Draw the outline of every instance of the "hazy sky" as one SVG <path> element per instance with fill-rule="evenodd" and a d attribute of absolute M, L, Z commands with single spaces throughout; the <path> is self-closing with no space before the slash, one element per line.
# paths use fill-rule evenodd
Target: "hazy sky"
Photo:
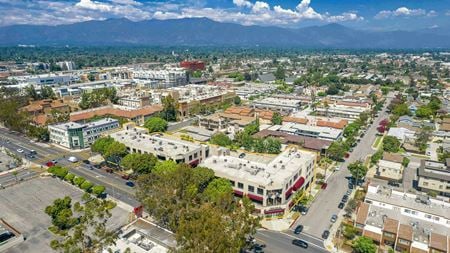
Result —
<path fill-rule="evenodd" d="M 287 27 L 298 27 L 331 23 L 340 23 L 352 27 L 363 29 L 393 30 L 397 29 L 404 30 L 420 29 L 433 27 L 450 28 L 450 0 L 308 0 L 271 0 L 263 1 L 241 0 L 190 0 L 184 1 L 170 0 L 166 1 L 150 0 L 69 0 L 65 1 L 57 0 L 0 0 L 0 26 L 19 24 L 42 24 L 51 25 L 71 23 L 92 20 L 101 20 L 109 18 L 127 18 L 134 21 L 150 19 L 167 19 L 197 17 L 205 17 L 222 22 L 231 22 L 246 25 L 271 25 Z"/>

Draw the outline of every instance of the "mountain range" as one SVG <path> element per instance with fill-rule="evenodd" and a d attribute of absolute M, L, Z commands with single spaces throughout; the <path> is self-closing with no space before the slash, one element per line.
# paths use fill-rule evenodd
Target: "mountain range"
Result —
<path fill-rule="evenodd" d="M 186 18 L 184 19 L 160 20 L 150 20 L 134 22 L 127 19 L 111 19 L 100 21 L 89 21 L 65 25 L 17 25 L 0 27 L 0 45 L 7 46 L 22 44 L 29 44 L 41 46 L 61 46 L 65 45 L 82 46 L 103 46 L 107 45 L 136 46 L 211 46 L 282 47 L 317 48 L 344 48 L 353 49 L 370 48 L 375 49 L 450 48 L 450 29 L 445 28 L 425 29 L 414 31 L 369 31 L 353 29 L 339 24 L 332 24 L 293 29 L 289 28 L 258 26 L 245 26 L 237 24 L 217 22 L 206 18 Z"/>

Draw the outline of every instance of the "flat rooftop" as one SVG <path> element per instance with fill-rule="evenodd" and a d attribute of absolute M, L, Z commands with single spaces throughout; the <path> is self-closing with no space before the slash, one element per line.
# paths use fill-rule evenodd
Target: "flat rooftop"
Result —
<path fill-rule="evenodd" d="M 104 118 L 99 120 L 83 124 L 82 124 L 75 122 L 69 122 L 60 124 L 52 125 L 52 127 L 57 128 L 63 130 L 75 129 L 84 128 L 88 128 L 95 127 L 112 123 L 118 123 L 118 120 L 110 118 Z"/>
<path fill-rule="evenodd" d="M 268 105 L 280 107 L 292 107 L 296 108 L 300 106 L 301 100 L 297 99 L 298 100 L 292 99 L 286 99 L 280 98 L 268 97 L 260 100 L 254 101 L 253 104 L 262 105 Z"/>
<path fill-rule="evenodd" d="M 182 157 L 186 153 L 201 149 L 201 145 L 186 141 L 170 139 L 163 136 L 159 134 L 152 135 L 146 134 L 144 130 L 140 130 L 135 128 L 130 130 L 125 130 L 113 133 L 110 136 L 115 139 L 115 140 L 124 144 L 128 147 L 135 148 L 139 148 L 140 150 L 150 152 L 148 153 L 160 154 L 174 158 L 176 158 L 181 155 Z"/>
<path fill-rule="evenodd" d="M 342 132 L 342 130 L 329 127 L 312 126 L 291 122 L 287 122 L 280 126 L 281 125 L 275 125 L 269 128 L 268 130 L 286 132 L 294 134 L 300 134 L 300 136 L 302 132 L 305 134 L 310 133 L 314 136 L 318 138 L 331 139 L 338 139 Z"/>
<path fill-rule="evenodd" d="M 258 185 L 270 186 L 275 185 L 283 185 L 285 180 L 291 178 L 301 167 L 305 171 L 308 164 L 310 164 L 315 160 L 315 156 L 312 152 L 300 151 L 292 148 L 286 150 L 280 154 L 273 160 L 267 164 L 258 162 L 250 161 L 243 158 L 238 158 L 230 156 L 212 156 L 204 160 L 201 165 L 213 169 L 218 177 L 233 178 L 241 178 Z"/>
<path fill-rule="evenodd" d="M 366 195 L 366 200 L 372 200 L 401 207 L 406 208 L 413 210 L 417 210 L 422 212 L 450 219 L 450 203 L 441 200 L 429 198 L 428 196 L 418 195 L 396 191 L 389 187 L 378 185 L 371 184 L 368 191 Z"/>

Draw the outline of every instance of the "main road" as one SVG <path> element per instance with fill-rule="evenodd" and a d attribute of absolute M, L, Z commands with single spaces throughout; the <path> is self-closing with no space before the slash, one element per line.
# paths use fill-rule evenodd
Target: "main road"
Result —
<path fill-rule="evenodd" d="M 311 205 L 307 214 L 300 217 L 297 221 L 295 225 L 302 224 L 304 227 L 304 233 L 316 237 L 320 238 L 324 230 L 329 230 L 333 223 L 329 222 L 333 214 L 339 214 L 338 204 L 348 189 L 348 178 L 350 174 L 347 168 L 349 164 L 358 160 L 365 160 L 367 156 L 372 154 L 376 151 L 371 149 L 376 137 L 377 128 L 381 120 L 382 120 L 388 117 L 386 110 L 387 105 L 390 103 L 393 97 L 393 92 L 386 99 L 383 109 L 379 112 L 379 116 L 375 118 L 373 122 L 367 129 L 365 134 L 347 159 L 341 164 L 339 172 L 338 170 L 330 176 L 327 182 L 328 185 L 326 189 L 319 193 Z"/>

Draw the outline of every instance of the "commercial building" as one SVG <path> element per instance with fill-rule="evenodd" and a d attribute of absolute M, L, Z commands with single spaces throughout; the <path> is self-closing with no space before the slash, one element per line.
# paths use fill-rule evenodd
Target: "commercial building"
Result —
<path fill-rule="evenodd" d="M 418 188 L 424 191 L 432 191 L 444 196 L 450 197 L 450 160 L 447 158 L 446 164 L 435 161 L 427 160 L 421 160 L 421 163 L 418 169 Z"/>
<path fill-rule="evenodd" d="M 37 85 L 67 85 L 75 82 L 79 80 L 79 77 L 74 75 L 58 74 L 45 74 L 41 75 L 36 75 L 18 76 L 8 77 L 9 80 L 15 80 L 19 82 L 20 83 L 32 84 Z"/>
<path fill-rule="evenodd" d="M 45 100 L 31 101 L 29 105 L 22 107 L 21 110 L 25 111 L 30 114 L 33 118 L 34 123 L 38 125 L 45 125 L 49 121 L 54 120 L 53 117 L 55 115 L 67 115 L 71 112 L 70 106 L 61 99 L 54 100 L 50 99 L 43 99 Z"/>
<path fill-rule="evenodd" d="M 118 120 L 109 118 L 100 119 L 100 120 L 88 123 L 82 124 L 74 122 L 65 123 L 53 125 L 48 126 L 49 133 L 50 137 L 50 142 L 54 143 L 61 146 L 71 149 L 80 149 L 87 148 L 96 140 L 106 133 L 119 128 L 119 124 Z"/>
<path fill-rule="evenodd" d="M 278 215 L 283 214 L 293 204 L 292 199 L 295 192 L 308 188 L 314 179 L 314 170 L 316 155 L 311 152 L 301 151 L 294 148 L 290 148 L 278 155 L 275 159 L 268 163 L 253 162 L 248 160 L 227 155 L 212 156 L 204 160 L 201 165 L 212 169 L 217 177 L 228 179 L 231 183 L 236 196 L 246 196 L 252 200 L 255 204 L 257 213 L 267 215 Z"/>
<path fill-rule="evenodd" d="M 266 95 L 271 93 L 276 90 L 276 85 L 266 84 L 250 83 L 246 83 L 245 85 L 235 88 L 236 95 L 237 95 L 243 99 L 248 99 L 251 97 L 253 97 L 261 95 Z"/>
<path fill-rule="evenodd" d="M 136 128 L 130 124 L 124 126 L 124 130 L 110 134 L 110 136 L 119 142 L 124 144 L 130 153 L 153 154 L 160 160 L 172 160 L 178 163 L 185 163 L 193 166 L 197 165 L 209 156 L 209 148 L 207 145 L 197 144 L 191 142 L 171 139 L 159 134 L 153 135 L 147 134 L 147 129 Z"/>
<path fill-rule="evenodd" d="M 277 131 L 283 132 L 295 135 L 310 137 L 326 140 L 332 140 L 330 141 L 338 140 L 342 135 L 342 130 L 328 127 L 323 127 L 300 124 L 291 122 L 287 122 L 282 125 L 275 125 L 268 128 L 268 130 Z"/>
<path fill-rule="evenodd" d="M 205 68 L 205 63 L 202 61 L 184 61 L 180 62 L 180 67 L 190 70 L 194 71 L 199 70 L 204 70 Z"/>
<path fill-rule="evenodd" d="M 251 105 L 254 108 L 268 110 L 277 111 L 281 113 L 287 114 L 298 111 L 299 110 L 301 105 L 301 101 L 298 99 L 279 98 L 273 97 L 268 97 L 259 100 L 253 101 Z"/>
<path fill-rule="evenodd" d="M 379 185 L 373 184 L 369 184 L 365 200 L 357 209 L 357 214 L 354 225 L 360 234 L 370 238 L 376 243 L 382 245 L 388 245 L 401 252 L 415 252 L 419 253 L 436 252 L 442 253 L 449 252 L 450 218 L 450 202 L 431 198 L 427 196 L 401 192 Z"/>
<path fill-rule="evenodd" d="M 134 108 L 136 109 L 151 105 L 151 98 L 148 96 L 122 96 L 124 97 L 120 97 L 117 102 L 118 104 L 129 108 Z"/>
<path fill-rule="evenodd" d="M 151 88 L 165 88 L 181 86 L 187 84 L 187 78 L 185 70 L 178 68 L 169 68 L 171 69 L 157 70 L 133 70 L 133 77 L 136 81 L 144 83 L 146 87 Z"/>

